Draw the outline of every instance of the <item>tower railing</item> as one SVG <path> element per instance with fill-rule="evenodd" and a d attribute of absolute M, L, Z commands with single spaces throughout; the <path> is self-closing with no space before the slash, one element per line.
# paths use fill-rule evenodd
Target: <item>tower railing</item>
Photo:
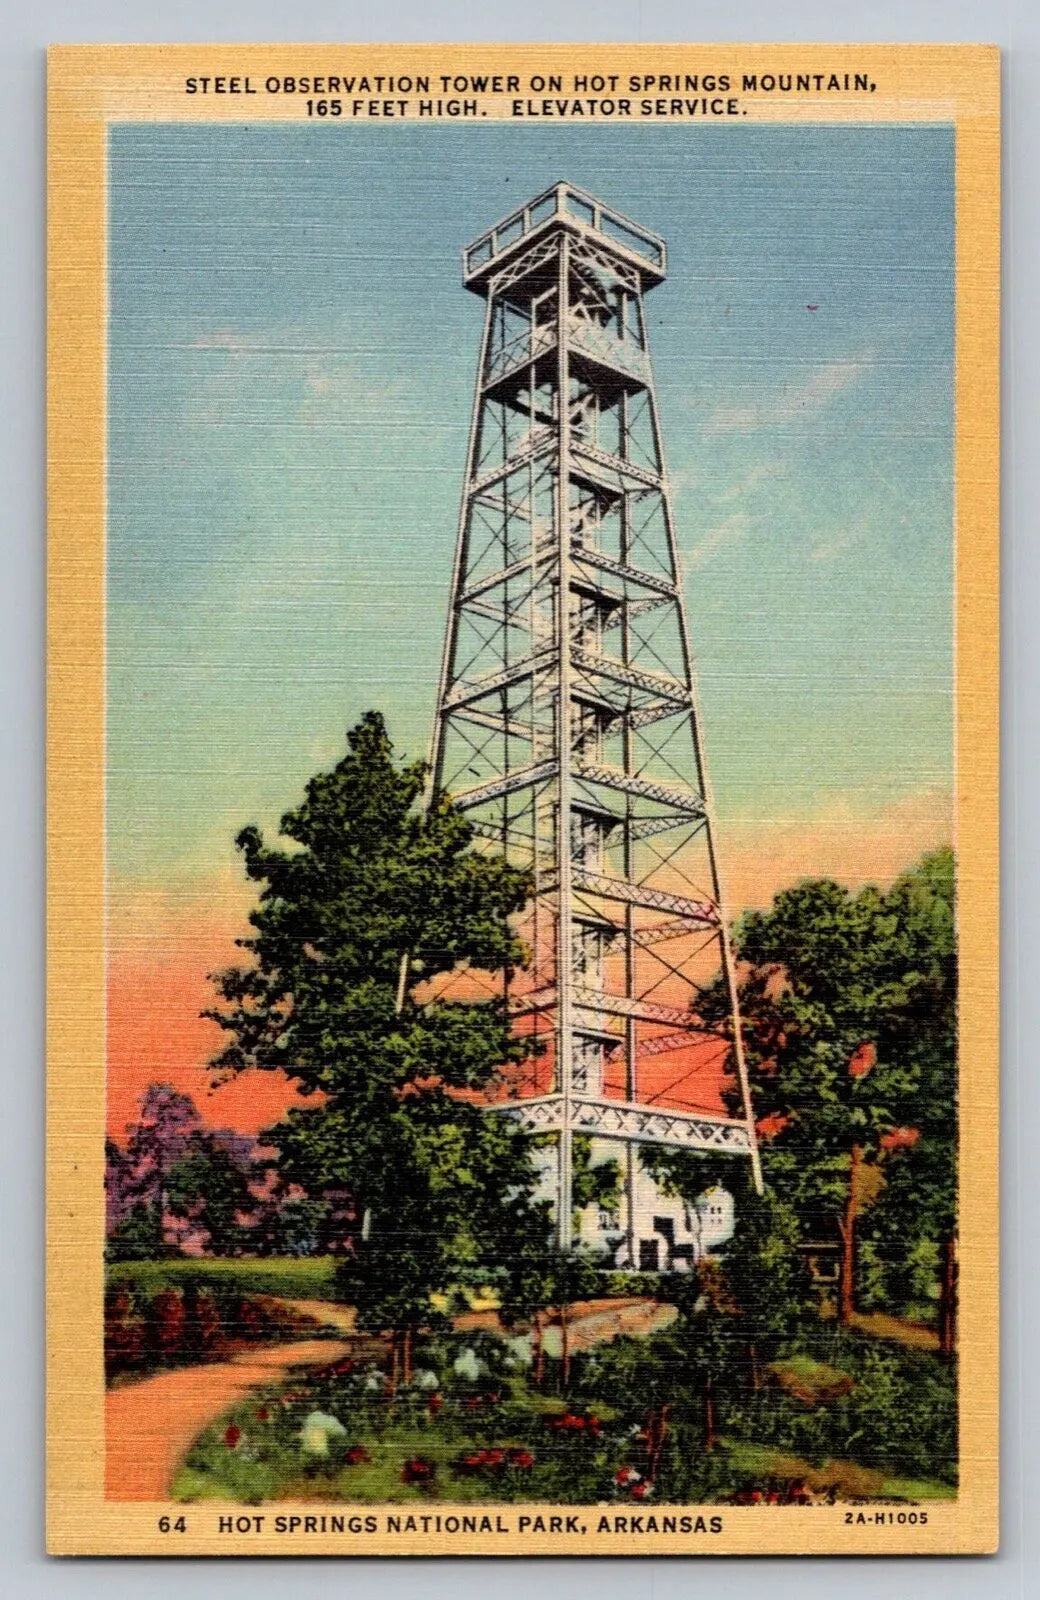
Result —
<path fill-rule="evenodd" d="M 667 272 L 667 252 L 664 240 L 576 186 L 560 181 L 525 205 L 509 213 L 463 251 L 464 279 L 468 287 L 483 277 L 519 245 L 559 219 L 602 238 L 629 257 L 643 269 L 651 269 L 655 282 Z"/>

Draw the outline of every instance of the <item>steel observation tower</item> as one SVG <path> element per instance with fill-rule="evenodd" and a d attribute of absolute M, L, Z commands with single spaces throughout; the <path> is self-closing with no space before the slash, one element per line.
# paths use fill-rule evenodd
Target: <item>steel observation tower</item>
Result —
<path fill-rule="evenodd" d="M 534 894 L 521 930 L 532 951 L 531 969 L 506 981 L 516 1030 L 537 1037 L 542 1052 L 488 1111 L 517 1117 L 528 1130 L 556 1134 L 556 1220 L 561 1247 L 573 1243 L 573 1136 L 608 1142 L 620 1159 L 626 1201 L 613 1222 L 629 1264 L 639 1262 L 636 1190 L 640 1146 L 728 1152 L 751 1162 L 756 1187 L 761 1181 L 677 551 L 647 338 L 643 296 L 666 278 L 665 241 L 570 184 L 560 182 L 499 222 L 463 251 L 463 285 L 486 301 L 432 753 L 434 787 L 449 791 L 483 841 L 534 874 Z M 720 984 L 729 1014 L 706 1022 L 696 1012 L 699 993 Z M 719 1081 L 735 1086 L 740 1115 L 724 1112 Z"/>

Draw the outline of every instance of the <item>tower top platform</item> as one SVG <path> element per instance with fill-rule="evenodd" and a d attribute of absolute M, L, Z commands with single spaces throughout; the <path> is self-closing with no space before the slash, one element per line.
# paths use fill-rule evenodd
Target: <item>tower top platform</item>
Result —
<path fill-rule="evenodd" d="M 662 282 L 666 275 L 666 248 L 664 240 L 572 184 L 560 181 L 505 217 L 463 250 L 463 284 L 477 294 L 487 295 L 490 279 L 525 248 L 557 231 L 565 231 L 596 244 L 640 272 L 644 290 Z"/>

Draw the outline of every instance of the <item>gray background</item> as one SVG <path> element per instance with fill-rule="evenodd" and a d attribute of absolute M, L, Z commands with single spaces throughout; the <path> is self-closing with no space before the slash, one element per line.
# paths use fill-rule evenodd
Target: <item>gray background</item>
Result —
<path fill-rule="evenodd" d="M 1040 1485 L 1040 1362 L 1034 1354 L 1040 1299 L 1035 1243 L 1040 1214 L 1033 1185 L 1040 1091 L 1030 1046 L 1040 1035 L 1040 851 L 1032 822 L 1040 797 L 1040 727 L 1033 709 L 1040 683 L 1040 631 L 1032 624 L 1040 603 L 1040 450 L 1031 434 L 1040 408 L 1040 9 L 1033 0 L 886 0 L 866 6 L 834 0 L 746 0 L 735 12 L 722 0 L 627 0 L 472 4 L 445 0 L 436 8 L 394 0 L 181 0 L 176 6 L 109 0 L 8 0 L 0 20 L 0 692 L 0 1064 L 3 1098 L 0 1150 L 0 1594 L 11 1597 L 238 1596 L 354 1595 L 476 1597 L 492 1585 L 497 1600 L 526 1599 L 534 1586 L 546 1600 L 580 1589 L 655 1600 L 710 1591 L 713 1599 L 757 1595 L 1012 1597 L 1040 1591 L 1040 1509 L 1030 1500 Z M 999 44 L 1005 53 L 1004 761 L 1003 1515 L 1001 1555 L 991 1559 L 835 1560 L 797 1558 L 508 1562 L 47 1560 L 42 1551 L 43 1416 L 42 1194 L 43 1060 L 44 214 L 44 47 L 50 42 L 251 41 L 728 41 L 975 41 Z"/>

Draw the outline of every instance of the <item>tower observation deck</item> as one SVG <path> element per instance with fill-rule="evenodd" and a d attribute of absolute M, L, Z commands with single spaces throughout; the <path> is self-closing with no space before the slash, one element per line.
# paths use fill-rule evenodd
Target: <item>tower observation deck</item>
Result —
<path fill-rule="evenodd" d="M 620 1157 L 627 1202 L 616 1218 L 620 1260 L 638 1264 L 637 1173 L 641 1145 L 731 1153 L 750 1162 L 757 1187 L 761 1182 L 674 528 L 646 330 L 643 297 L 667 275 L 665 241 L 570 184 L 559 183 L 498 223 L 463 252 L 464 285 L 486 301 L 433 745 L 433 783 L 465 810 L 478 838 L 533 874 L 534 893 L 521 931 L 531 950 L 530 967 L 506 981 L 515 1028 L 539 1044 L 527 1077 L 516 1076 L 488 1113 L 516 1116 L 529 1130 L 555 1134 L 556 1222 L 561 1246 L 572 1244 L 574 1136 L 608 1142 Z"/>

